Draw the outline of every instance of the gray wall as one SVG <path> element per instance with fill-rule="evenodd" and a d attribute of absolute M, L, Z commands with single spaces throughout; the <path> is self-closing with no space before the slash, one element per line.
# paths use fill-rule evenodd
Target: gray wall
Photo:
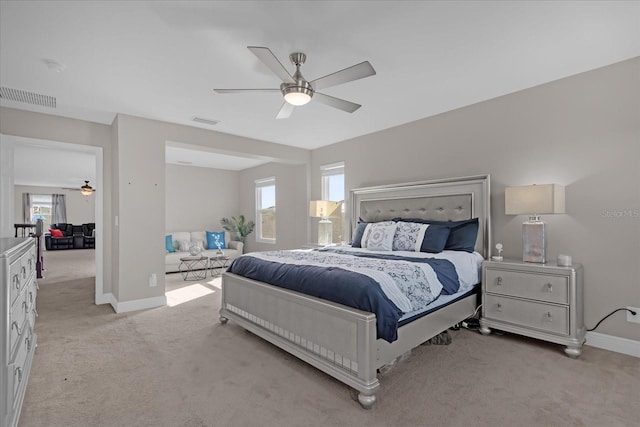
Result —
<path fill-rule="evenodd" d="M 260 243 L 256 241 L 256 231 L 246 238 L 246 252 L 299 248 L 308 241 L 308 187 L 307 183 L 308 165 L 292 165 L 271 163 L 246 170 L 240 172 L 240 210 L 246 217 L 255 221 L 256 217 L 255 208 L 255 180 L 264 178 L 275 177 L 276 183 L 276 244 Z"/>
<path fill-rule="evenodd" d="M 219 220 L 225 217 L 236 216 L 240 213 L 239 178 L 239 172 L 189 166 L 166 164 L 166 209 L 165 228 L 167 232 L 177 231 L 222 230 Z"/>
<path fill-rule="evenodd" d="M 493 242 L 503 242 L 506 257 L 521 258 L 521 224 L 527 217 L 504 215 L 504 187 L 540 183 L 558 183 L 566 186 L 566 215 L 547 216 L 543 218 L 548 224 L 548 258 L 553 261 L 559 253 L 572 255 L 574 262 L 583 264 L 585 275 L 585 320 L 588 328 L 614 309 L 630 305 L 640 308 L 640 72 L 640 58 L 630 60 L 373 134 L 313 150 L 311 166 L 311 188 L 320 189 L 319 165 L 345 160 L 346 188 L 490 173 L 492 181 Z M 640 340 L 640 329 L 637 324 L 628 323 L 623 311 L 606 320 L 596 332 L 636 340 Z"/>

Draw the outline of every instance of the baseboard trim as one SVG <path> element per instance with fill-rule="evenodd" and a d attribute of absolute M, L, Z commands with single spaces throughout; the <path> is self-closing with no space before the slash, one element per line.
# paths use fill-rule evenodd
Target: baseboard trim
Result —
<path fill-rule="evenodd" d="M 633 340 L 594 332 L 587 332 L 586 337 L 586 345 L 604 349 L 640 358 L 640 341 Z"/>
<path fill-rule="evenodd" d="M 96 295 L 95 302 L 96 305 L 108 304 L 115 300 L 113 296 L 113 294 L 109 293 L 103 294 L 105 293 L 98 295 Z"/>
<path fill-rule="evenodd" d="M 166 296 L 163 296 L 120 302 L 114 299 L 110 302 L 116 313 L 122 313 L 164 306 L 165 306 L 167 301 L 166 300 Z"/>

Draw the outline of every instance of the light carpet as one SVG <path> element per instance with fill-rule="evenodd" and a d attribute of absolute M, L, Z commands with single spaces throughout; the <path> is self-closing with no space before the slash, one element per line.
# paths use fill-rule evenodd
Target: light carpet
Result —
<path fill-rule="evenodd" d="M 640 419 L 640 359 L 586 346 L 581 358 L 573 360 L 565 356 L 561 346 L 508 334 L 485 337 L 469 330 L 451 331 L 451 345 L 421 345 L 389 372 L 380 375 L 381 385 L 376 405 L 369 411 L 362 409 L 348 387 L 232 323 L 220 325 L 217 313 L 220 301 L 220 278 L 185 283 L 178 273 L 167 275 L 168 307 L 115 315 L 110 305 L 94 306 L 94 277 L 81 277 L 87 273 L 87 259 L 73 261 L 85 251 L 58 251 L 70 254 L 45 253 L 46 278 L 39 280 L 37 332 L 38 342 L 19 427 L 152 426 L 206 427 L 223 426 L 623 426 L 637 426 Z"/>

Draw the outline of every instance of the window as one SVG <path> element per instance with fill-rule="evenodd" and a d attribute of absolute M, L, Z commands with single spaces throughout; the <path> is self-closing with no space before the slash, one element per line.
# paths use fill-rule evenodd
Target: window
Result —
<path fill-rule="evenodd" d="M 275 177 L 271 177 L 255 181 L 256 187 L 256 241 L 264 243 L 276 243 L 276 188 Z"/>
<path fill-rule="evenodd" d="M 321 171 L 322 199 L 341 203 L 338 208 L 330 219 L 332 223 L 332 243 L 345 243 L 345 217 L 346 219 L 345 197 L 344 162 L 337 163 L 321 166 Z"/>
<path fill-rule="evenodd" d="M 31 194 L 31 204 L 30 213 L 31 223 L 35 223 L 39 219 L 43 219 L 43 230 L 49 230 L 51 225 L 52 217 L 52 195 L 45 195 Z"/>

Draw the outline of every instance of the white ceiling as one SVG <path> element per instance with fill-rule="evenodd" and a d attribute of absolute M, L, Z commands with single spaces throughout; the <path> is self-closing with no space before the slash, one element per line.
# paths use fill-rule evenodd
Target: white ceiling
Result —
<path fill-rule="evenodd" d="M 215 1 L 120 1 L 1 1 L 0 6 L 0 86 L 56 97 L 56 109 L 2 99 L 0 105 L 110 124 L 117 112 L 192 126 L 283 144 L 311 149 L 399 125 L 640 55 L 640 1 L 513 1 Z M 278 93 L 215 94 L 212 88 L 277 88 L 281 81 L 246 48 L 251 45 L 269 47 L 287 68 L 289 52 L 302 51 L 308 55 L 302 73 L 309 81 L 368 59 L 378 73 L 374 76 L 322 90 L 327 94 L 364 105 L 352 115 L 314 102 L 297 108 L 288 120 L 274 119 L 283 101 Z M 167 150 L 169 161 L 215 161 L 215 156 L 179 147 Z M 258 159 L 238 159 L 237 170 L 262 162 Z M 212 126 L 192 122 L 194 117 L 221 121 Z M 50 69 L 44 60 L 55 60 L 64 70 Z"/>
<path fill-rule="evenodd" d="M 95 188 L 96 174 L 96 158 L 94 153 L 86 147 L 74 144 L 65 144 L 57 142 L 47 142 L 26 138 L 11 137 L 11 141 L 15 142 L 14 155 L 14 185 L 24 185 L 78 189 L 85 184 L 85 180 L 90 181 L 90 185 Z"/>

